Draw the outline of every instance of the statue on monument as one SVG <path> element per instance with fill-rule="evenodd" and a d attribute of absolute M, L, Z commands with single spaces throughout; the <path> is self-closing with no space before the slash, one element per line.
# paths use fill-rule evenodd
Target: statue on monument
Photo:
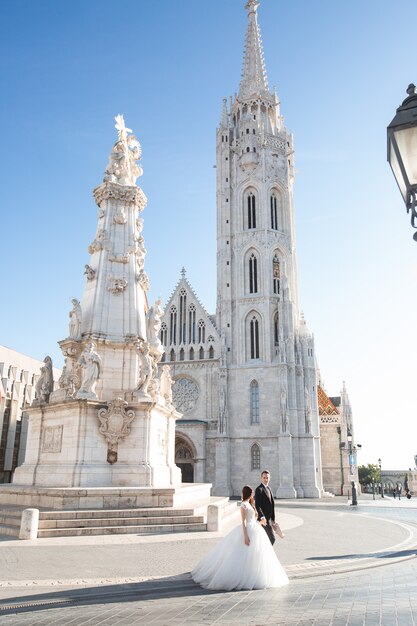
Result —
<path fill-rule="evenodd" d="M 89 342 L 86 348 L 85 348 L 78 361 L 81 368 L 81 385 L 76 395 L 77 400 L 86 398 L 91 399 L 97 399 L 97 396 L 95 392 L 95 386 L 100 376 L 101 366 L 101 358 L 95 350 L 96 346 L 93 342 Z"/>
<path fill-rule="evenodd" d="M 41 374 L 36 384 L 36 394 L 38 403 L 41 405 L 48 403 L 50 395 L 52 392 L 54 387 L 53 372 L 53 367 L 51 357 L 47 356 L 44 359 L 44 364 L 41 368 Z"/>
<path fill-rule="evenodd" d="M 119 114 L 115 117 L 116 123 L 115 127 L 118 131 L 118 140 L 113 147 L 105 174 L 104 181 L 116 183 L 125 186 L 134 186 L 138 177 L 143 173 L 142 168 L 136 163 L 141 157 L 141 145 L 135 136 L 127 134 L 133 131 L 126 127 L 123 116 Z"/>
<path fill-rule="evenodd" d="M 165 398 L 166 406 L 170 408 L 173 406 L 172 384 L 172 380 L 170 370 L 170 365 L 163 365 L 160 377 L 160 391 L 161 395 Z"/>
<path fill-rule="evenodd" d="M 164 312 L 161 306 L 161 299 L 156 299 L 154 306 L 150 307 L 147 317 L 147 321 L 148 339 L 151 353 L 158 362 L 161 358 L 164 351 L 162 344 L 159 337 L 162 321 L 162 319 Z"/>
<path fill-rule="evenodd" d="M 73 298 L 72 301 L 73 307 L 69 314 L 70 321 L 69 324 L 69 338 L 76 340 L 81 340 L 81 325 L 82 313 L 80 303 L 77 299 Z"/>
<path fill-rule="evenodd" d="M 153 363 L 153 359 L 150 353 L 149 344 L 143 340 L 139 340 L 136 346 L 136 351 L 140 358 L 140 371 L 138 385 L 138 389 L 144 394 L 148 394 L 148 388 L 152 378 L 154 371 Z"/>

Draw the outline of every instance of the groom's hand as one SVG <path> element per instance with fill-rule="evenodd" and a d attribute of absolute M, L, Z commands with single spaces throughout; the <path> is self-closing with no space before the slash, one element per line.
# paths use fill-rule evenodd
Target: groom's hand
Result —
<path fill-rule="evenodd" d="M 262 526 L 266 526 L 267 524 L 266 520 L 263 516 L 263 518 L 261 518 L 260 523 Z"/>

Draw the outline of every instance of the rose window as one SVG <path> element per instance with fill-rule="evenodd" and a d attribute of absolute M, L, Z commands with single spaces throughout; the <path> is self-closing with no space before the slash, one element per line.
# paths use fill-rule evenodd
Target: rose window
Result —
<path fill-rule="evenodd" d="M 182 413 L 186 413 L 192 410 L 198 400 L 199 394 L 199 390 L 197 384 L 189 378 L 178 378 L 174 383 L 172 387 L 173 397 L 173 402 L 177 410 Z"/>

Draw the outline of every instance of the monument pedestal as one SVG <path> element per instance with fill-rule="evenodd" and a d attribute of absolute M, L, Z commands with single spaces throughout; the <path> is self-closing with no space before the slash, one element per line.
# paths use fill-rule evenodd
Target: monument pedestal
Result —
<path fill-rule="evenodd" d="M 211 484 L 189 484 L 184 483 L 174 487 L 157 488 L 153 487 L 108 487 L 68 488 L 47 487 L 9 484 L 0 486 L 0 506 L 11 506 L 43 508 L 57 510 L 121 509 L 169 507 L 194 507 L 203 502 L 210 502 L 210 494 Z"/>
<path fill-rule="evenodd" d="M 13 485 L 31 485 L 39 487 L 153 487 L 173 487 L 181 483 L 181 473 L 174 460 L 175 421 L 178 415 L 175 410 L 149 400 L 138 403 L 128 403 L 119 398 L 107 404 L 99 401 L 70 399 L 64 402 L 29 409 L 29 430 L 25 462 L 15 470 Z"/>

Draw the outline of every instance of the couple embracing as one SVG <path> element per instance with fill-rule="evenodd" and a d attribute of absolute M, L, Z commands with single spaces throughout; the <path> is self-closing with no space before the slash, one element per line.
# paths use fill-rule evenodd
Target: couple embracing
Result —
<path fill-rule="evenodd" d="M 269 471 L 263 470 L 261 477 L 262 481 L 254 493 L 253 488 L 247 485 L 242 488 L 242 500 L 240 508 L 242 523 L 221 539 L 209 553 L 203 557 L 193 570 L 191 574 L 195 582 L 208 589 L 218 590 L 263 589 L 271 587 L 280 587 L 289 583 L 288 578 L 278 559 L 272 546 L 275 540 L 274 531 L 280 534 L 280 530 L 275 521 L 274 498 L 269 485 Z"/>

